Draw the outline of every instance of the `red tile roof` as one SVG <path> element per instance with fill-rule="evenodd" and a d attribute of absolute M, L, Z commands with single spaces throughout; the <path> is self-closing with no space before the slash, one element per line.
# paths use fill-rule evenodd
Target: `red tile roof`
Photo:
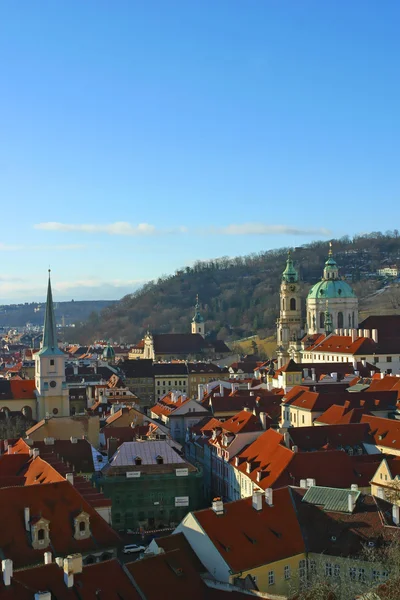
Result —
<path fill-rule="evenodd" d="M 261 511 L 255 510 L 252 506 L 252 497 L 224 504 L 224 515 L 217 515 L 211 508 L 194 512 L 194 516 L 223 558 L 229 566 L 233 573 L 244 571 L 305 552 L 305 547 L 297 517 L 291 497 L 290 488 L 284 488 L 273 492 L 273 506 L 268 506 L 263 498 Z"/>
<path fill-rule="evenodd" d="M 161 415 L 168 416 L 178 408 L 179 408 L 185 404 L 190 400 L 186 395 L 179 395 L 175 403 L 172 399 L 172 392 L 170 392 L 163 397 L 164 398 L 159 399 L 155 405 L 150 408 L 150 412 L 159 416 Z"/>
<path fill-rule="evenodd" d="M 346 402 L 343 406 L 335 405 L 337 404 L 331 406 L 315 420 L 319 423 L 323 423 L 327 425 L 332 425 L 347 424 L 360 423 L 361 419 L 364 414 L 371 414 L 364 408 L 358 408 L 350 409 L 350 402 Z"/>
<path fill-rule="evenodd" d="M 375 444 L 379 446 L 383 446 L 390 449 L 400 450 L 400 422 L 396 420 L 366 415 L 361 418 L 361 423 L 366 424 L 370 427 L 370 432 Z"/>
<path fill-rule="evenodd" d="M 288 431 L 291 441 L 291 446 L 296 445 L 299 451 L 321 450 L 328 444 L 331 448 L 342 448 L 360 446 L 364 443 L 374 443 L 369 433 L 370 429 L 368 423 L 355 423 L 357 424 L 335 425 L 328 425 L 321 427 L 316 426 L 296 427 L 291 427 Z"/>
<path fill-rule="evenodd" d="M 54 563 L 47 565 L 42 565 L 14 571 L 11 585 L 6 588 L 2 582 L 0 586 L 0 600 L 33 600 L 35 593 L 46 590 L 51 591 L 52 597 L 58 600 L 75 600 L 79 598 L 83 600 L 94 600 L 98 599 L 111 600 L 118 600 L 125 599 L 140 600 L 141 596 L 117 560 L 109 560 L 103 562 L 83 567 L 82 573 L 74 575 L 74 587 L 68 588 L 65 583 L 63 570 Z"/>
<path fill-rule="evenodd" d="M 3 550 L 4 557 L 12 559 L 16 568 L 41 562 L 43 558 L 43 550 L 34 550 L 31 545 L 24 524 L 24 508 L 29 506 L 31 519 L 39 515 L 48 520 L 50 524 L 50 530 L 51 550 L 58 555 L 66 556 L 67 554 L 79 552 L 84 553 L 100 549 L 114 548 L 120 544 L 120 538 L 98 514 L 94 508 L 87 502 L 68 481 L 0 489 L 0 502 L 2 509 L 0 516 L 0 546 Z M 88 539 L 74 540 L 73 517 L 83 511 L 89 515 L 91 535 Z"/>
<path fill-rule="evenodd" d="M 223 430 L 228 431 L 235 434 L 259 431 L 262 429 L 260 419 L 251 412 L 243 410 L 222 423 Z"/>

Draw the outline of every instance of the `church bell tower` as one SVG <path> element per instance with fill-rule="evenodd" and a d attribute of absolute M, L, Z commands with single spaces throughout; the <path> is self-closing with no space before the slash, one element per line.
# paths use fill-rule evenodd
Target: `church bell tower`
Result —
<path fill-rule="evenodd" d="M 204 339 L 205 335 L 205 326 L 204 319 L 200 312 L 199 295 L 196 296 L 195 313 L 191 325 L 191 334 L 200 334 Z"/>
<path fill-rule="evenodd" d="M 35 374 L 37 405 L 37 416 L 38 420 L 43 419 L 47 414 L 51 416 L 69 416 L 70 412 L 69 401 L 69 394 L 66 383 L 65 372 L 66 355 L 58 348 L 56 325 L 52 295 L 50 275 L 50 270 L 49 275 L 43 337 L 40 350 L 34 355 L 35 363 Z"/>
<path fill-rule="evenodd" d="M 285 269 L 282 275 L 280 291 L 280 315 L 277 324 L 278 365 L 279 368 L 289 360 L 288 349 L 291 341 L 296 341 L 301 338 L 303 334 L 302 325 L 302 319 L 301 298 L 298 273 L 293 264 L 291 253 L 289 251 Z"/>

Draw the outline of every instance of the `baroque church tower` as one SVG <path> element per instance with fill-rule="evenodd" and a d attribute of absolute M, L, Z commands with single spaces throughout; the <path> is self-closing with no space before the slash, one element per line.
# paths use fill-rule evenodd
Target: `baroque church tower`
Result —
<path fill-rule="evenodd" d="M 290 342 L 299 340 L 303 336 L 302 319 L 302 307 L 298 273 L 293 264 L 290 251 L 289 251 L 285 270 L 282 275 L 280 291 L 280 314 L 277 325 L 278 363 L 278 367 L 281 367 L 289 358 L 288 350 Z"/>
<path fill-rule="evenodd" d="M 204 339 L 205 335 L 205 326 L 204 319 L 200 313 L 199 295 L 196 296 L 195 313 L 191 325 L 191 330 L 192 334 L 200 334 Z"/>
<path fill-rule="evenodd" d="M 51 416 L 69 416 L 70 412 L 69 401 L 69 394 L 66 383 L 65 372 L 66 355 L 58 347 L 56 325 L 52 295 L 50 275 L 50 270 L 49 275 L 45 316 L 43 336 L 40 350 L 34 355 L 35 363 L 35 372 L 37 407 L 37 416 L 38 420 L 43 419 L 47 414 Z"/>

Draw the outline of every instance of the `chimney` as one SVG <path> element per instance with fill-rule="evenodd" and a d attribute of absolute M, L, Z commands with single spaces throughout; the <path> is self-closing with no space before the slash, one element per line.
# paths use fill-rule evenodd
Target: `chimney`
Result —
<path fill-rule="evenodd" d="M 74 575 L 77 574 L 82 573 L 83 566 L 82 559 L 82 555 L 78 553 L 69 555 L 65 558 L 63 562 L 64 576 L 64 582 L 68 588 L 72 588 L 74 584 Z"/>
<path fill-rule="evenodd" d="M 297 451 L 298 453 L 298 447 L 297 445 L 293 445 L 292 447 L 292 451 L 296 453 Z"/>
<path fill-rule="evenodd" d="M 372 329 L 372 336 L 371 334 L 372 340 L 376 343 L 378 343 L 378 330 L 376 329 Z"/>
<path fill-rule="evenodd" d="M 307 480 L 305 479 L 301 479 L 300 482 L 300 488 L 305 489 L 307 489 Z"/>
<path fill-rule="evenodd" d="M 367 363 L 366 359 L 364 359 L 361 361 L 364 368 L 366 368 L 367 364 Z"/>
<path fill-rule="evenodd" d="M 225 395 L 224 394 L 224 387 L 222 383 L 220 385 L 220 389 L 219 391 L 221 396 Z M 234 390 L 234 384 L 232 384 L 232 393 Z"/>
<path fill-rule="evenodd" d="M 351 331 L 352 344 L 353 343 L 356 341 L 357 337 L 357 330 L 353 328 Z"/>
<path fill-rule="evenodd" d="M 251 390 L 252 384 L 251 382 L 248 382 L 247 387 L 248 390 Z"/>
<path fill-rule="evenodd" d="M 287 448 L 290 448 L 290 436 L 289 432 L 285 432 L 284 435 L 284 443 Z"/>
<path fill-rule="evenodd" d="M 255 395 L 254 391 L 251 391 L 249 395 L 252 397 L 256 396 Z"/>
<path fill-rule="evenodd" d="M 55 561 L 56 563 L 59 567 L 63 567 L 63 563 L 64 561 L 63 557 L 56 557 Z"/>
<path fill-rule="evenodd" d="M 45 437 L 44 440 L 45 445 L 54 445 L 54 437 Z"/>
<path fill-rule="evenodd" d="M 358 331 L 358 337 L 363 337 L 363 329 L 359 328 Z"/>
<path fill-rule="evenodd" d="M 392 518 L 395 525 L 398 526 L 400 523 L 400 510 L 399 506 L 394 504 L 392 507 Z"/>
<path fill-rule="evenodd" d="M 51 592 L 46 591 L 44 592 L 36 592 L 34 596 L 34 600 L 52 600 L 52 596 Z"/>
<path fill-rule="evenodd" d="M 313 382 L 316 382 L 316 372 L 315 368 L 311 368 L 311 377 Z"/>
<path fill-rule="evenodd" d="M 107 441 L 107 455 L 109 459 L 114 455 L 118 448 L 118 440 L 119 439 L 110 437 Z"/>
<path fill-rule="evenodd" d="M 260 420 L 262 428 L 265 430 L 266 430 L 267 426 L 267 416 L 265 412 L 260 412 L 259 415 Z"/>
<path fill-rule="evenodd" d="M 67 473 L 65 477 L 68 482 L 72 485 L 74 485 L 74 474 L 72 473 Z"/>
<path fill-rule="evenodd" d="M 304 368 L 303 371 L 303 378 L 306 379 L 308 377 L 309 373 L 309 372 L 308 368 Z"/>
<path fill-rule="evenodd" d="M 32 446 L 33 444 L 33 440 L 31 438 L 27 437 L 24 439 L 25 443 L 29 446 Z"/>
<path fill-rule="evenodd" d="M 13 575 L 13 561 L 10 559 L 4 559 L 6 560 L 2 560 L 2 564 L 3 580 L 5 586 L 10 586 L 11 584 L 11 579 Z"/>
<path fill-rule="evenodd" d="M 351 491 L 358 492 L 358 484 L 351 484 Z"/>
<path fill-rule="evenodd" d="M 359 370 L 355 370 L 354 373 L 355 376 L 358 377 L 360 376 L 360 374 Z"/>
<path fill-rule="evenodd" d="M 370 338 L 370 330 L 368 329 L 364 329 L 363 332 L 363 337 L 368 338 Z"/>
<path fill-rule="evenodd" d="M 224 508 L 222 499 L 219 497 L 217 497 L 213 499 L 212 504 L 212 510 L 218 515 L 223 515 L 224 511 Z"/>
<path fill-rule="evenodd" d="M 47 550 L 44 554 L 44 563 L 45 565 L 53 563 L 52 562 L 52 553 L 48 551 Z"/>
<path fill-rule="evenodd" d="M 370 372 L 370 376 L 371 378 L 374 377 L 375 373 L 375 371 L 371 370 Z"/>
<path fill-rule="evenodd" d="M 72 570 L 70 570 L 70 567 L 69 562 L 67 557 L 66 559 L 65 557 L 63 566 L 64 570 L 64 582 L 68 588 L 72 588 L 74 584 L 74 575 Z"/>
<path fill-rule="evenodd" d="M 70 440 L 71 444 L 76 444 L 78 440 L 76 437 L 72 437 L 71 435 Z"/>
<path fill-rule="evenodd" d="M 350 492 L 348 495 L 348 512 L 352 513 L 354 511 L 356 503 L 356 498 L 354 494 Z"/>
<path fill-rule="evenodd" d="M 252 507 L 257 511 L 261 511 L 262 509 L 262 499 L 263 495 L 262 493 L 258 491 L 254 491 L 252 495 Z"/>
<path fill-rule="evenodd" d="M 35 459 L 35 458 L 39 457 L 40 453 L 40 450 L 37 448 L 33 448 L 32 453 L 33 458 Z"/>
<path fill-rule="evenodd" d="M 25 507 L 24 510 L 24 515 L 25 527 L 26 531 L 30 531 L 30 509 L 29 507 Z"/>
<path fill-rule="evenodd" d="M 307 486 L 308 488 L 316 486 L 316 480 L 313 478 L 307 478 L 306 483 L 307 481 Z"/>
<path fill-rule="evenodd" d="M 333 381 L 337 382 L 338 378 L 338 373 L 336 372 L 332 373 L 331 372 L 331 377 Z"/>
<path fill-rule="evenodd" d="M 265 498 L 266 504 L 267 504 L 272 507 L 273 505 L 273 492 L 272 488 L 267 488 L 265 491 Z"/>

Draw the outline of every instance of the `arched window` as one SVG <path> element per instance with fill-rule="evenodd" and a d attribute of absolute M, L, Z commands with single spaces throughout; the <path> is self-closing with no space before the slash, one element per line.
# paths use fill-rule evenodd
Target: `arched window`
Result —
<path fill-rule="evenodd" d="M 291 298 L 290 301 L 290 310 L 291 310 L 295 311 L 296 309 L 296 300 L 295 298 Z"/>
<path fill-rule="evenodd" d="M 326 313 L 322 312 L 320 314 L 320 328 L 324 328 L 325 326 L 325 314 Z"/>
<path fill-rule="evenodd" d="M 285 298 L 283 298 L 282 301 L 282 310 L 285 310 Z"/>
<path fill-rule="evenodd" d="M 32 411 L 31 407 L 27 406 L 24 406 L 21 411 L 25 418 L 29 420 L 32 420 Z"/>
<path fill-rule="evenodd" d="M 309 313 L 308 320 L 309 326 L 311 329 L 312 325 L 312 316 L 310 311 Z"/>
<path fill-rule="evenodd" d="M 135 458 L 135 465 L 141 465 L 142 463 L 142 459 L 138 456 L 136 457 Z"/>
<path fill-rule="evenodd" d="M 280 329 L 280 340 L 282 343 L 283 339 L 283 331 L 284 330 Z"/>
<path fill-rule="evenodd" d="M 156 458 L 157 465 L 158 464 L 163 464 L 163 457 L 159 455 Z"/>
<path fill-rule="evenodd" d="M 85 532 L 86 530 L 86 525 L 85 521 L 80 521 L 79 524 L 79 531 L 81 532 Z"/>
<path fill-rule="evenodd" d="M 45 532 L 44 528 L 40 528 L 38 531 L 37 535 L 37 539 L 40 541 L 44 540 L 45 538 Z"/>
<path fill-rule="evenodd" d="M 355 315 L 353 311 L 352 313 L 352 328 L 356 327 L 355 326 Z"/>
<path fill-rule="evenodd" d="M 338 314 L 337 321 L 337 325 L 339 329 L 344 327 L 344 321 L 343 312 L 339 312 Z"/>

